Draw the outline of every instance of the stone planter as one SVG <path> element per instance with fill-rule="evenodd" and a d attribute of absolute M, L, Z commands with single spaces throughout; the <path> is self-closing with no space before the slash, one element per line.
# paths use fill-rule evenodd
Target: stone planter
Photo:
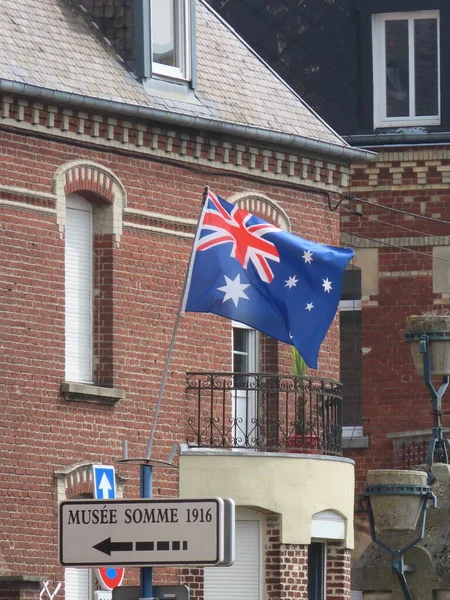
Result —
<path fill-rule="evenodd" d="M 374 520 L 375 528 L 377 533 L 385 531 L 401 531 L 406 532 L 415 530 L 423 500 L 423 496 L 419 495 L 400 495 L 390 494 L 387 490 L 387 494 L 378 496 L 370 494 L 370 498 Z M 427 473 L 420 471 L 382 470 L 368 471 L 367 478 L 367 485 L 370 486 L 427 486 Z"/>
<path fill-rule="evenodd" d="M 430 336 L 429 343 L 430 366 L 432 375 L 445 375 L 450 374 L 450 315 L 423 315 L 419 316 L 411 316 L 407 318 L 406 323 L 407 340 L 410 344 L 410 348 L 417 374 L 422 376 L 424 375 L 423 362 L 423 353 L 420 352 L 419 345 L 419 339 L 421 334 L 425 333 Z M 437 336 L 444 339 L 432 339 Z"/>

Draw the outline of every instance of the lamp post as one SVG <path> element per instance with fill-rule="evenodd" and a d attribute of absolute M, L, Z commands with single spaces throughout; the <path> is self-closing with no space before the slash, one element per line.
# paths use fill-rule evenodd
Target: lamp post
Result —
<path fill-rule="evenodd" d="M 436 498 L 430 487 L 436 480 L 432 470 L 435 459 L 442 463 L 449 464 L 450 442 L 445 436 L 442 420 L 442 398 L 449 384 L 450 366 L 450 315 L 432 313 L 424 315 L 408 317 L 406 339 L 409 343 L 417 374 L 422 375 L 432 401 L 433 420 L 432 435 L 428 443 L 426 471 L 410 471 L 390 470 L 368 471 L 368 485 L 361 499 L 367 506 L 372 541 L 392 555 L 392 572 L 398 576 L 401 589 L 406 600 L 412 600 L 405 573 L 415 570 L 404 562 L 404 554 L 424 538 L 425 532 L 427 507 L 436 507 Z M 411 535 L 408 542 L 401 542 L 396 545 L 383 539 L 385 532 L 396 532 L 404 534 L 408 531 Z M 433 375 L 442 375 L 442 384 L 436 389 L 431 379 Z M 389 540 L 394 536 L 388 533 Z"/>
<path fill-rule="evenodd" d="M 392 572 L 398 576 L 400 585 L 406 600 L 413 600 L 404 574 L 414 569 L 404 563 L 404 554 L 425 537 L 426 513 L 429 504 L 436 507 L 436 499 L 427 482 L 427 473 L 419 471 L 373 470 L 368 472 L 368 484 L 362 498 L 368 512 L 370 529 L 372 541 L 392 555 Z M 407 542 L 396 548 L 383 539 L 384 533 L 395 532 L 405 533 L 417 531 L 417 535 Z"/>
<path fill-rule="evenodd" d="M 431 313 L 426 315 L 407 317 L 407 332 L 404 339 L 411 344 L 410 348 L 417 374 L 423 375 L 425 384 L 430 394 L 432 400 L 433 420 L 432 436 L 429 440 L 427 455 L 428 484 L 434 483 L 435 479 L 432 470 L 434 459 L 438 458 L 440 462 L 448 464 L 449 460 L 448 451 L 450 447 L 450 442 L 445 437 L 442 421 L 442 398 L 449 384 L 450 364 L 450 315 L 435 314 Z M 436 389 L 431 380 L 432 375 L 442 375 L 442 384 Z"/>

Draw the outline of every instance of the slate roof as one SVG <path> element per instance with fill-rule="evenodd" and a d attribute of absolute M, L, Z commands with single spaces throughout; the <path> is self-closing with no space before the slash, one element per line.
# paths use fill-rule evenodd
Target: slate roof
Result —
<path fill-rule="evenodd" d="M 310 109 L 298 97 L 203 0 L 197 0 L 197 90 L 193 99 L 163 95 L 141 84 L 92 25 L 88 16 L 68 0 L 1 0 L 0 21 L 0 79 L 129 104 L 273 130 L 330 143 L 337 146 L 348 147 L 346 143 Z"/>

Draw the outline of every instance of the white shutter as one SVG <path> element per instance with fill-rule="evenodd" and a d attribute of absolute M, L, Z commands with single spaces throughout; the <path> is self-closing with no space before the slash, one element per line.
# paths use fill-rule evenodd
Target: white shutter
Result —
<path fill-rule="evenodd" d="M 92 205 L 82 197 L 72 194 L 67 197 L 66 204 L 65 261 L 65 348 L 66 380 L 92 383 L 93 328 L 92 323 L 93 272 L 92 264 L 93 260 Z"/>
<path fill-rule="evenodd" d="M 91 582 L 91 573 L 90 569 L 66 568 L 65 571 L 65 600 L 90 600 L 92 595 Z"/>
<path fill-rule="evenodd" d="M 204 569 L 204 600 L 261 600 L 261 557 L 260 524 L 259 520 L 236 520 L 236 552 L 235 563 L 230 567 L 213 567 Z"/>

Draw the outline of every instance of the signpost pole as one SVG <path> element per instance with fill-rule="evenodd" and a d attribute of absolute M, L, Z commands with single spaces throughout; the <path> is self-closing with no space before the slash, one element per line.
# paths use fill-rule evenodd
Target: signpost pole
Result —
<path fill-rule="evenodd" d="M 149 464 L 140 464 L 140 494 L 141 498 L 152 498 L 152 466 Z M 140 571 L 140 598 L 149 599 L 153 598 L 152 569 L 152 567 L 143 567 Z"/>

